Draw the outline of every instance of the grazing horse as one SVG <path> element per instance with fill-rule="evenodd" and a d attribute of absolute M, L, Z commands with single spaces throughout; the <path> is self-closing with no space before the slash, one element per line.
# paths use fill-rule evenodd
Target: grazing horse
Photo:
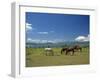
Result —
<path fill-rule="evenodd" d="M 61 54 L 67 50 L 69 49 L 67 48 L 62 48 L 61 50 Z"/>
<path fill-rule="evenodd" d="M 46 56 L 50 55 L 48 56 L 52 55 L 53 57 L 54 53 L 52 49 L 53 48 L 45 48 L 45 49 Z"/>
<path fill-rule="evenodd" d="M 80 45 L 75 45 L 73 48 L 77 51 L 83 52 L 82 51 L 82 47 L 78 46 Z"/>
<path fill-rule="evenodd" d="M 66 51 L 66 56 L 69 52 L 73 52 L 72 53 L 73 56 L 75 51 L 80 51 L 78 50 L 82 51 L 82 48 L 78 45 L 76 45 L 70 48 L 62 48 L 61 50 L 61 54 Z"/>
<path fill-rule="evenodd" d="M 71 48 L 62 48 L 61 50 L 61 54 L 66 51 L 66 55 L 70 52 L 72 52 L 72 55 L 74 55 L 74 48 L 73 47 Z"/>

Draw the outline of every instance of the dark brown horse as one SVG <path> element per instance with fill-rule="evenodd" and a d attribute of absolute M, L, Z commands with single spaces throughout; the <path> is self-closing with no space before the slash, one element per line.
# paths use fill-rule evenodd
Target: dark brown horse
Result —
<path fill-rule="evenodd" d="M 67 48 L 62 48 L 61 50 L 61 54 L 69 49 Z"/>
<path fill-rule="evenodd" d="M 79 51 L 82 52 L 82 47 L 78 46 L 80 45 L 76 45 L 73 47 L 75 51 Z"/>
<path fill-rule="evenodd" d="M 70 52 L 72 52 L 72 55 L 74 55 L 74 51 L 75 53 L 74 48 L 62 48 L 61 51 L 61 55 L 64 51 L 66 55 Z"/>
<path fill-rule="evenodd" d="M 76 45 L 70 48 L 62 48 L 61 51 L 61 55 L 64 51 L 66 54 L 66 56 L 69 52 L 73 52 L 72 53 L 73 56 L 75 51 L 80 51 L 78 50 L 82 51 L 82 48 L 78 45 Z"/>

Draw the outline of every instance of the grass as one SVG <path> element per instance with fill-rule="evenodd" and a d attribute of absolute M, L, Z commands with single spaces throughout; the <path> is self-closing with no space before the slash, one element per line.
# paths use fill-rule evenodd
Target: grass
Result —
<path fill-rule="evenodd" d="M 82 52 L 75 52 L 75 54 L 73 56 L 69 55 L 65 55 L 63 52 L 62 56 L 60 52 L 61 52 L 61 48 L 53 48 L 54 54 L 54 56 L 46 56 L 45 53 L 44 48 L 26 48 L 26 67 L 35 67 L 39 66 L 37 67 L 42 66 L 51 66 L 66 65 L 74 65 L 85 64 L 89 64 L 89 48 L 84 48 L 83 47 Z"/>

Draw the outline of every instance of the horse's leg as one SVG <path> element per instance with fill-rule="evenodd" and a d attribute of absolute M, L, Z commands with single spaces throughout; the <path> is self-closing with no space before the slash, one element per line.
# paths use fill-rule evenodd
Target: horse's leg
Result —
<path fill-rule="evenodd" d="M 66 49 L 66 54 L 67 56 L 68 52 Z"/>
<path fill-rule="evenodd" d="M 63 50 L 61 50 L 61 55 L 63 52 Z"/>
<path fill-rule="evenodd" d="M 75 51 L 73 50 L 72 50 L 72 54 L 73 56 Z"/>

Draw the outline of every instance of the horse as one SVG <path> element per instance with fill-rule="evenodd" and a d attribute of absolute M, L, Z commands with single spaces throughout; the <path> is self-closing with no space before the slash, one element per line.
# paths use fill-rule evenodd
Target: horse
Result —
<path fill-rule="evenodd" d="M 61 50 L 61 54 L 67 50 L 68 50 L 67 46 L 66 48 L 62 48 Z"/>
<path fill-rule="evenodd" d="M 78 46 L 80 45 L 75 45 L 73 48 L 77 51 L 83 52 L 82 51 L 82 47 Z"/>
<path fill-rule="evenodd" d="M 54 53 L 52 49 L 53 48 L 45 48 L 45 49 L 46 56 L 50 55 L 48 56 L 52 55 L 53 57 Z"/>
<path fill-rule="evenodd" d="M 73 56 L 75 51 L 79 51 L 79 49 L 81 53 L 82 49 L 79 45 L 76 45 L 70 48 L 66 47 L 68 48 L 62 48 L 61 50 L 61 54 L 66 51 L 66 56 L 69 52 L 73 52 L 72 53 Z"/>
<path fill-rule="evenodd" d="M 66 55 L 70 52 L 72 52 L 72 55 L 74 55 L 74 51 L 75 52 L 73 47 L 71 48 L 62 48 L 61 50 L 61 54 L 66 51 L 65 55 L 66 53 Z"/>

